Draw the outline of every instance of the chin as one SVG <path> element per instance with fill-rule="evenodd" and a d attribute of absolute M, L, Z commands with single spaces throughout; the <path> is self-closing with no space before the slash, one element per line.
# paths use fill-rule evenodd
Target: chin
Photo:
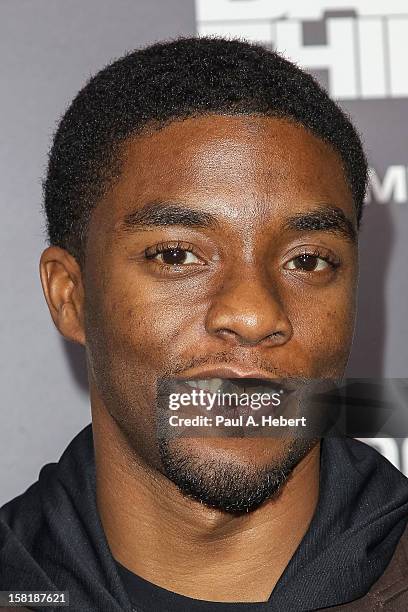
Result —
<path fill-rule="evenodd" d="M 208 437 L 204 438 L 193 438 L 175 439 L 169 442 L 172 452 L 185 457 L 189 456 L 202 461 L 217 461 L 243 466 L 255 466 L 262 467 L 274 462 L 281 461 L 294 442 L 293 438 L 275 438 L 255 437 L 249 438 L 227 437 Z"/>
<path fill-rule="evenodd" d="M 275 499 L 279 495 L 297 464 L 309 453 L 318 441 L 295 438 L 276 439 L 254 438 L 250 439 L 232 438 L 178 439 L 160 440 L 159 447 L 163 474 L 172 481 L 185 496 L 209 507 L 232 514 L 242 514 L 254 511 L 268 500 Z"/>

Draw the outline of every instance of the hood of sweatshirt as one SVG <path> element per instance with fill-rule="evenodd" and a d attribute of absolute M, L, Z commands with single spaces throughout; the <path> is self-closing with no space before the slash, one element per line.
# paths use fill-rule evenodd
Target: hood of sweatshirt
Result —
<path fill-rule="evenodd" d="M 288 610 L 292 612 L 318 609 L 343 604 L 363 596 L 383 573 L 408 522 L 408 479 L 374 449 L 359 441 L 349 438 L 324 438 L 321 445 L 320 491 L 316 511 L 305 535 L 274 589 L 268 602 L 254 605 L 254 610 L 277 611 Z M 23 493 L 0 508 L 0 590 L 39 591 L 50 590 L 69 591 L 70 610 L 84 612 L 132 612 L 132 605 L 119 575 L 99 518 L 96 503 L 96 480 L 92 430 L 92 425 L 88 425 L 70 443 L 58 463 L 47 464 L 41 469 L 38 480 Z M 232 607 L 240 608 L 240 604 L 225 604 Z"/>

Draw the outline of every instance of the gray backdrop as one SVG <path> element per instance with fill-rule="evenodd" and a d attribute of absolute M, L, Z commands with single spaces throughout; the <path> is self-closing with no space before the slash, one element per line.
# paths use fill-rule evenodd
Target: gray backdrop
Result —
<path fill-rule="evenodd" d="M 44 245 L 44 225 L 40 210 L 41 188 L 51 137 L 59 117 L 88 77 L 112 59 L 135 47 L 181 34 L 216 33 L 243 36 L 275 46 L 312 71 L 352 115 L 364 137 L 373 173 L 361 244 L 360 305 L 356 337 L 348 374 L 355 376 L 408 377 L 408 326 L 406 314 L 408 279 L 406 271 L 408 224 L 407 187 L 408 79 L 403 58 L 408 56 L 408 10 L 404 1 L 330 0 L 319 2 L 264 0 L 13 0 L 0 0 L 0 22 L 1 128 L 0 149 L 2 222 L 0 226 L 1 272 L 2 281 L 0 327 L 1 426 L 0 505 L 29 487 L 45 463 L 57 460 L 73 436 L 91 420 L 82 349 L 62 339 L 53 325 L 42 293 L 37 264 Z M 371 441 L 404 472 L 408 474 L 408 446 L 403 439 Z"/>

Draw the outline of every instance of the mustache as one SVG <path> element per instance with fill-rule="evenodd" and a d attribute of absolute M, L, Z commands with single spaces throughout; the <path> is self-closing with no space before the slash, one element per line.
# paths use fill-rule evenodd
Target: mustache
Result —
<path fill-rule="evenodd" d="M 241 354 L 241 357 L 236 353 L 219 352 L 214 354 L 202 356 L 194 356 L 185 360 L 174 361 L 168 365 L 165 369 L 164 375 L 167 377 L 178 376 L 188 369 L 203 366 L 207 366 L 211 367 L 220 365 L 241 364 L 250 369 L 259 369 L 264 370 L 270 373 L 272 377 L 287 378 L 300 377 L 304 377 L 304 373 L 296 373 L 282 368 L 277 364 L 271 363 L 271 361 L 259 356 L 252 355 L 250 359 L 248 355 L 245 356 Z"/>

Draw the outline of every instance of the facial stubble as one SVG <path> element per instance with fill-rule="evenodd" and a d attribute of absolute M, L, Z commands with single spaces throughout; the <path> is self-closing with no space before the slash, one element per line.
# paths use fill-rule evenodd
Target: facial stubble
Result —
<path fill-rule="evenodd" d="M 162 438 L 158 441 L 163 474 L 175 484 L 184 495 L 205 505 L 233 515 L 245 514 L 255 510 L 266 501 L 278 498 L 296 466 L 300 463 L 318 442 L 318 439 L 293 438 L 284 442 L 280 456 L 270 460 L 267 465 L 257 466 L 256 463 L 232 458 L 227 458 L 222 454 L 217 458 L 204 459 L 189 451 L 188 447 L 177 445 L 174 440 Z"/>

